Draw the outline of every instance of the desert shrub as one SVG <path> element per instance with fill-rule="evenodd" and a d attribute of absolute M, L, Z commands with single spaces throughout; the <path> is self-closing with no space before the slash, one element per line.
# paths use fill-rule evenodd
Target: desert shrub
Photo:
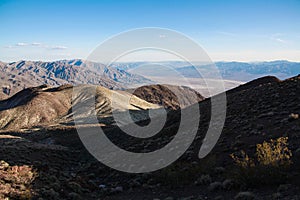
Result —
<path fill-rule="evenodd" d="M 289 166 L 291 163 L 292 152 L 288 149 L 288 137 L 281 137 L 276 140 L 272 140 L 272 138 L 270 142 L 263 142 L 263 144 L 257 144 L 256 152 L 258 161 L 261 165 L 269 166 L 267 165 L 276 166 Z"/>
<path fill-rule="evenodd" d="M 241 150 L 241 152 L 239 156 L 238 156 L 234 154 L 230 154 L 231 157 L 235 162 L 238 166 L 245 168 L 251 167 L 255 167 L 256 165 L 267 166 L 272 166 L 276 167 L 289 166 L 292 162 L 291 160 L 292 154 L 291 150 L 288 149 L 288 137 L 281 137 L 275 140 L 271 139 L 269 143 L 265 141 L 261 144 L 257 144 L 256 147 L 256 156 L 257 160 L 256 161 L 248 156 L 245 152 L 246 151 Z"/>
<path fill-rule="evenodd" d="M 241 150 L 240 155 L 238 156 L 234 154 L 230 154 L 231 157 L 235 162 L 238 166 L 245 168 L 253 167 L 255 166 L 254 161 L 254 160 L 249 157 L 245 152 L 244 150 Z"/>
<path fill-rule="evenodd" d="M 287 171 L 292 162 L 291 160 L 292 154 L 288 147 L 288 137 L 280 137 L 280 138 L 266 142 L 266 141 L 261 144 L 256 144 L 256 152 L 254 158 L 249 157 L 243 150 L 238 154 L 231 154 L 230 156 L 234 161 L 237 167 L 233 171 L 233 175 L 236 180 L 242 184 L 245 184 L 249 186 L 255 186 L 265 184 L 277 184 L 282 183 L 287 181 L 288 177 Z"/>

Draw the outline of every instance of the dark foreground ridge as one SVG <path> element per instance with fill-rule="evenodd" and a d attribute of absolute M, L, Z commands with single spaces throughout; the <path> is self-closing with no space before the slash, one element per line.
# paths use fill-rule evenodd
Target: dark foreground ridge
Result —
<path fill-rule="evenodd" d="M 300 121 L 299 117 L 300 109 L 300 75 L 283 81 L 272 78 L 263 78 L 229 91 L 227 95 L 227 115 L 225 125 L 221 136 L 212 152 L 206 158 L 199 160 L 198 154 L 202 141 L 207 130 L 210 118 L 210 98 L 199 103 L 201 116 L 198 133 L 192 145 L 179 160 L 166 168 L 152 173 L 140 174 L 130 174 L 117 171 L 103 165 L 93 158 L 84 148 L 75 129 L 70 126 L 53 127 L 42 127 L 20 131 L 2 131 L 0 138 L 0 172 L 0 198 L 9 197 L 13 199 L 24 198 L 41 199 L 99 199 L 104 200 L 123 199 L 160 199 L 164 200 L 179 199 L 285 199 L 300 199 L 300 170 L 299 166 L 300 160 Z M 180 111 L 170 111 L 167 123 L 162 131 L 156 136 L 142 140 L 137 140 L 131 137 L 126 137 L 118 127 L 110 126 L 104 127 L 105 132 L 110 139 L 122 148 L 136 152 L 150 152 L 166 144 L 175 136 L 180 120 Z M 269 155 L 271 161 L 273 151 L 264 146 L 266 154 L 257 154 L 257 146 L 265 141 L 271 144 L 271 139 L 277 140 L 279 138 L 284 138 L 288 138 L 288 144 L 282 139 L 278 144 L 279 153 L 283 158 L 268 165 L 264 165 L 256 159 L 257 155 Z M 246 154 L 241 153 L 242 149 Z M 86 127 L 90 129 L 96 127 Z M 280 149 L 281 145 L 285 149 Z"/>

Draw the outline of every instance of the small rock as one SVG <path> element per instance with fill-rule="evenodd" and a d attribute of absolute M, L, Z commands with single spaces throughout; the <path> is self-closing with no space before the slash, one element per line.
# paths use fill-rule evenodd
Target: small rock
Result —
<path fill-rule="evenodd" d="M 80 200 L 81 198 L 79 194 L 72 192 L 68 194 L 68 199 L 75 200 Z"/>
<path fill-rule="evenodd" d="M 74 182 L 69 182 L 69 186 L 74 192 L 81 193 L 82 192 L 82 188 L 78 183 Z"/>
<path fill-rule="evenodd" d="M 194 196 L 189 196 L 191 197 L 185 197 L 177 199 L 179 200 L 194 200 Z"/>
<path fill-rule="evenodd" d="M 225 190 L 231 190 L 234 186 L 234 181 L 230 179 L 227 179 L 223 181 L 222 185 Z"/>
<path fill-rule="evenodd" d="M 235 140 L 232 145 L 232 147 L 236 147 L 237 148 L 242 146 L 243 144 L 244 146 L 244 142 L 240 140 Z"/>
<path fill-rule="evenodd" d="M 133 181 L 129 183 L 130 187 L 134 187 L 132 188 L 137 187 L 141 186 L 141 184 L 139 180 L 135 179 Z"/>
<path fill-rule="evenodd" d="M 0 162 L 0 170 L 4 170 L 8 168 L 10 165 L 6 162 L 2 160 Z"/>
<path fill-rule="evenodd" d="M 118 193 L 123 192 L 123 187 L 119 186 L 111 189 L 111 193 Z"/>
<path fill-rule="evenodd" d="M 216 167 L 215 170 L 214 170 L 216 174 L 221 174 L 225 172 L 225 168 L 223 167 Z"/>
<path fill-rule="evenodd" d="M 60 183 L 58 182 L 54 182 L 52 185 L 51 183 L 51 187 L 56 191 L 60 191 L 61 187 Z"/>
<path fill-rule="evenodd" d="M 258 118 L 270 117 L 274 116 L 274 112 L 270 111 L 272 112 L 264 113 L 258 116 Z"/>
<path fill-rule="evenodd" d="M 271 196 L 272 199 L 277 200 L 281 198 L 282 197 L 281 193 L 277 193 L 279 192 L 272 194 L 272 198 Z"/>
<path fill-rule="evenodd" d="M 208 188 L 210 192 L 211 191 L 214 191 L 221 190 L 223 187 L 221 182 L 214 182 L 210 184 Z"/>
<path fill-rule="evenodd" d="M 277 192 L 281 193 L 286 192 L 291 188 L 291 184 L 282 184 L 281 186 L 280 184 L 277 190 Z"/>
<path fill-rule="evenodd" d="M 92 180 L 88 180 L 88 183 L 90 187 L 95 188 L 93 189 L 99 188 L 99 185 Z"/>
<path fill-rule="evenodd" d="M 211 175 L 206 174 L 208 175 L 201 175 L 201 177 L 196 180 L 198 181 L 195 181 L 195 185 L 207 185 L 211 183 L 212 181 L 211 177 L 209 176 Z"/>
<path fill-rule="evenodd" d="M 146 189 L 150 189 L 151 186 L 145 183 L 142 185 L 142 188 Z"/>
<path fill-rule="evenodd" d="M 20 184 L 19 186 L 20 190 L 25 191 L 27 189 L 25 185 L 24 184 Z"/>
<path fill-rule="evenodd" d="M 174 200 L 174 198 L 172 197 L 168 197 L 163 200 Z"/>
<path fill-rule="evenodd" d="M 44 189 L 46 190 L 43 190 L 43 192 L 42 196 L 45 197 L 49 198 L 50 199 L 59 199 L 59 194 L 52 189 L 48 190 Z"/>
<path fill-rule="evenodd" d="M 255 195 L 251 192 L 241 192 L 237 194 L 234 198 L 236 200 L 251 200 L 255 199 Z"/>
<path fill-rule="evenodd" d="M 257 130 L 261 130 L 259 131 L 263 130 L 264 126 L 262 125 L 257 125 Z"/>
<path fill-rule="evenodd" d="M 93 179 L 97 176 L 93 173 L 90 173 L 88 176 L 89 179 Z"/>
<path fill-rule="evenodd" d="M 215 197 L 214 200 L 224 200 L 224 197 L 220 195 L 220 196 Z"/>
<path fill-rule="evenodd" d="M 299 157 L 298 156 L 300 157 L 300 148 L 299 148 L 295 151 L 294 155 L 295 153 L 295 156 Z"/>
<path fill-rule="evenodd" d="M 206 196 L 201 195 L 196 198 L 194 199 L 197 200 L 207 200 L 209 198 Z"/>
<path fill-rule="evenodd" d="M 121 186 L 119 186 L 115 188 L 115 191 L 118 192 L 123 192 L 123 187 Z"/>
<path fill-rule="evenodd" d="M 297 114 L 291 113 L 289 116 L 288 120 L 291 121 L 293 121 L 299 119 L 299 114 Z"/>
<path fill-rule="evenodd" d="M 156 183 L 154 179 L 150 178 L 149 180 L 148 178 L 147 184 L 152 185 Z"/>

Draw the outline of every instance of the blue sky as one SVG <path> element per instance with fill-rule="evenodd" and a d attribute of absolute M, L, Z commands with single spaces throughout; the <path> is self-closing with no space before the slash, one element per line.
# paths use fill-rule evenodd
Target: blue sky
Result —
<path fill-rule="evenodd" d="M 145 27 L 160 27 L 176 30 L 190 37 L 203 47 L 211 58 L 215 61 L 225 60 L 230 61 L 234 60 L 239 61 L 285 60 L 300 61 L 300 0 L 264 1 L 259 0 L 245 1 L 196 1 L 192 0 L 186 1 L 166 1 L 160 0 L 142 1 L 102 0 L 94 1 L 82 0 L 64 1 L 54 0 L 50 1 L 16 0 L 0 0 L 0 22 L 1 26 L 0 49 L 0 60 L 4 61 L 29 60 L 50 60 L 80 58 L 86 58 L 93 49 L 97 47 L 100 43 L 111 36 L 130 29 Z"/>

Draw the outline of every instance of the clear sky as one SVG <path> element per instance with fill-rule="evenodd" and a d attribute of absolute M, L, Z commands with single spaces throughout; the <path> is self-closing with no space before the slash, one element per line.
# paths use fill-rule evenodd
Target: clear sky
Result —
<path fill-rule="evenodd" d="M 225 60 L 230 61 L 234 60 L 239 61 L 283 60 L 300 61 L 300 0 L 265 0 L 238 1 L 224 0 L 220 1 L 206 0 L 171 1 L 155 0 L 148 1 L 102 0 L 74 0 L 70 1 L 54 0 L 0 0 L 0 27 L 1 32 L 0 43 L 0 61 L 33 60 L 50 60 L 80 58 L 86 58 L 92 50 L 108 37 L 130 29 L 145 27 L 159 27 L 173 29 L 182 33 L 192 38 L 204 48 L 213 61 Z"/>

